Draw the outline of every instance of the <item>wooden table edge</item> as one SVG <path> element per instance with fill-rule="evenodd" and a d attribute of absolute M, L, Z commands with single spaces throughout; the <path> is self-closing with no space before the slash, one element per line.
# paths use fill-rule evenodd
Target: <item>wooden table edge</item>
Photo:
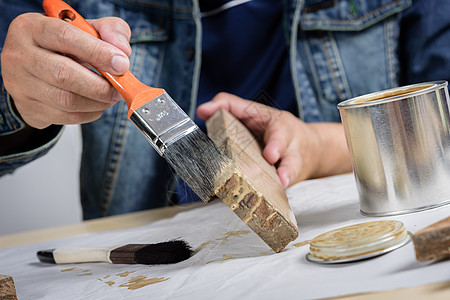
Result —
<path fill-rule="evenodd" d="M 181 206 L 173 206 L 153 209 L 120 215 L 112 216 L 89 220 L 78 223 L 56 227 L 0 236 L 0 249 L 12 248 L 34 244 L 57 239 L 70 237 L 88 233 L 102 232 L 106 231 L 126 229 L 146 225 L 164 219 L 172 217 L 181 212 L 205 205 L 202 203 L 195 203 Z"/>

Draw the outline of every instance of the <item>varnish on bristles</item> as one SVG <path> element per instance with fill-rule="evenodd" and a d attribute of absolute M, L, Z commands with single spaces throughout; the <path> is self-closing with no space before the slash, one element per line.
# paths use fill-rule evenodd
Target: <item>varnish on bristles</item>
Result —
<path fill-rule="evenodd" d="M 222 173 L 226 169 L 231 166 L 231 160 L 221 152 L 219 148 L 214 143 L 206 134 L 199 129 L 197 129 L 174 142 L 168 146 L 164 153 L 164 157 L 174 170 L 177 175 L 206 203 L 214 196 L 214 184 L 217 179 Z"/>

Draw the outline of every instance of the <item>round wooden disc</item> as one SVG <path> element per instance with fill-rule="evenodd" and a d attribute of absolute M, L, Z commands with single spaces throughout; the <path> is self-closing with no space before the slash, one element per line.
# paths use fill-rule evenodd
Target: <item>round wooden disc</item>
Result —
<path fill-rule="evenodd" d="M 381 252 L 387 249 L 403 243 L 409 238 L 407 231 L 402 222 L 390 220 L 376 221 L 357 224 L 344 227 L 333 230 L 320 235 L 313 239 L 310 244 L 310 255 L 323 261 L 346 260 L 353 258 L 358 258 Z"/>

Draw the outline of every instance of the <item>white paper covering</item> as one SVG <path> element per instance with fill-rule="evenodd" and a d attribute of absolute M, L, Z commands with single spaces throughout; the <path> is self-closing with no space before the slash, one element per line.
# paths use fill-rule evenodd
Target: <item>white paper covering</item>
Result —
<path fill-rule="evenodd" d="M 172 218 L 158 221 L 148 225 L 131 229 L 89 234 L 15 248 L 0 250 L 0 273 L 13 276 L 19 299 L 290 299 L 313 299 L 368 292 L 394 289 L 450 280 L 450 261 L 420 263 L 416 261 L 412 242 L 397 250 L 379 257 L 358 262 L 333 265 L 323 265 L 310 262 L 304 259 L 310 247 L 295 245 L 327 231 L 347 225 L 369 221 L 390 219 L 402 221 L 408 230 L 413 233 L 450 215 L 450 205 L 426 211 L 404 215 L 381 218 L 366 217 L 361 215 L 353 175 L 345 175 L 322 179 L 306 181 L 296 185 L 288 190 L 288 196 L 300 228 L 299 238 L 290 244 L 283 252 L 276 254 L 255 234 L 223 203 L 217 202 L 195 209 L 182 212 Z M 152 266 L 138 265 L 117 265 L 102 263 L 55 265 L 40 263 L 35 256 L 38 250 L 61 247 L 98 247 L 132 243 L 154 243 L 182 237 L 197 251 L 190 259 L 177 264 Z"/>

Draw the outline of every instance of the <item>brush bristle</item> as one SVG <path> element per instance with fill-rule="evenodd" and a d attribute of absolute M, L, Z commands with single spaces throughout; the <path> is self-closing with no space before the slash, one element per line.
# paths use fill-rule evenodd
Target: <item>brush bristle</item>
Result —
<path fill-rule="evenodd" d="M 145 264 L 149 265 L 158 264 L 170 264 L 179 262 L 187 259 L 191 256 L 193 252 L 190 246 L 184 240 L 174 240 L 170 241 L 153 244 L 129 244 L 118 248 L 111 251 L 110 256 L 110 260 L 114 263 L 137 264 Z"/>
<path fill-rule="evenodd" d="M 231 165 L 231 160 L 221 152 L 219 148 L 214 143 L 206 134 L 198 129 L 176 141 L 168 146 L 164 153 L 164 157 L 174 170 L 177 175 L 206 203 L 214 196 L 214 184 L 219 175 L 228 167 Z"/>
<path fill-rule="evenodd" d="M 185 241 L 181 240 L 175 240 L 173 241 L 163 242 L 156 244 L 152 244 L 145 247 L 137 251 L 135 255 L 137 263 L 144 264 L 170 264 L 179 262 L 190 258 L 193 252 L 191 248 Z"/>

